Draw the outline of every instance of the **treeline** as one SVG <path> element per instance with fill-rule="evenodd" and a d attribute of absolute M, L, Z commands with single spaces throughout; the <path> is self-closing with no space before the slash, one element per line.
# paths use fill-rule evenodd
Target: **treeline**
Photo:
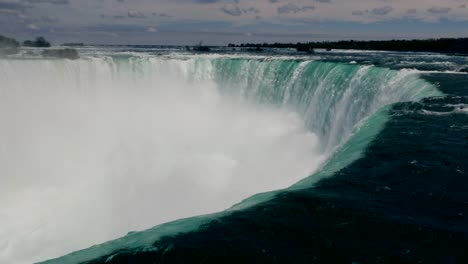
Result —
<path fill-rule="evenodd" d="M 20 46 L 19 42 L 14 39 L 10 38 L 0 35 L 0 48 L 16 48 Z"/>
<path fill-rule="evenodd" d="M 27 40 L 23 42 L 23 46 L 28 47 L 50 47 L 51 45 L 45 38 L 41 37 L 37 37 L 34 41 L 32 40 Z"/>
<path fill-rule="evenodd" d="M 49 47 L 52 45 L 43 37 L 38 37 L 34 40 L 27 40 L 22 43 L 22 46 L 29 47 Z M 17 40 L 0 35 L 0 48 L 16 48 L 20 46 L 20 44 Z"/>
<path fill-rule="evenodd" d="M 76 49 L 66 48 L 60 49 L 44 49 L 41 53 L 42 56 L 48 58 L 56 58 L 75 59 L 79 59 L 79 53 Z M 5 37 L 0 34 L 0 57 L 7 55 L 13 55 L 19 52 L 20 43 L 14 39 Z M 27 40 L 22 43 L 22 46 L 29 47 L 36 47 L 47 48 L 52 46 L 44 37 L 38 37 L 34 40 Z"/>
<path fill-rule="evenodd" d="M 18 47 L 20 46 L 19 42 L 14 39 L 5 37 L 0 35 L 0 56 L 16 54 L 18 51 Z"/>
<path fill-rule="evenodd" d="M 307 49 L 325 49 L 329 50 L 334 49 L 374 50 L 399 51 L 430 52 L 451 53 L 457 53 L 468 54 L 468 38 L 442 38 L 440 39 L 412 40 L 400 40 L 378 41 L 353 41 L 355 40 L 328 42 L 330 41 L 318 42 L 296 43 L 275 43 L 271 44 L 267 43 L 260 44 L 250 43 L 241 44 L 239 45 L 229 44 L 230 47 L 265 48 L 294 48 L 299 51 Z"/>

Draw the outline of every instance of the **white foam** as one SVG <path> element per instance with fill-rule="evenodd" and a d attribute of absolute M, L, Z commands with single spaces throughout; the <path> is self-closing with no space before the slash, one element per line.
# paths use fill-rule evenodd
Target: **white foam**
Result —
<path fill-rule="evenodd" d="M 438 111 L 422 110 L 422 113 L 428 115 L 442 115 L 461 114 L 468 114 L 468 104 L 447 104 L 445 106 L 454 108 L 450 111 Z"/>

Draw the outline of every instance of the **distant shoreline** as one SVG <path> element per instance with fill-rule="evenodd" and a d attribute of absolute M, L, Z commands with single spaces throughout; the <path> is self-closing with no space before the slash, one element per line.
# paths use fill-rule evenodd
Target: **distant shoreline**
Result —
<path fill-rule="evenodd" d="M 468 55 L 468 38 L 442 38 L 440 39 L 412 40 L 399 40 L 377 41 L 357 41 L 353 40 L 343 41 L 333 41 L 297 43 L 264 43 L 260 44 L 256 43 L 245 43 L 237 45 L 233 44 L 229 44 L 228 47 L 253 48 L 293 48 L 299 51 L 307 49 L 319 49 L 332 50 L 336 49 L 347 50 L 385 51 L 412 52 L 431 52 L 458 55 Z"/>
<path fill-rule="evenodd" d="M 59 46 L 79 47 L 88 46 L 128 46 L 145 48 L 152 47 L 183 47 L 188 50 L 201 51 L 206 52 L 215 47 L 223 47 L 240 48 L 250 52 L 262 52 L 264 48 L 289 49 L 295 49 L 300 52 L 314 53 L 315 49 L 334 50 L 354 50 L 373 51 L 408 52 L 426 52 L 464 56 L 468 56 L 468 38 L 442 38 L 438 39 L 425 39 L 403 40 L 351 40 L 333 41 L 311 42 L 285 43 L 275 42 L 277 43 L 256 43 L 228 44 L 227 46 L 195 45 L 188 46 L 184 45 L 160 45 L 150 44 L 146 45 L 142 44 L 136 45 L 123 44 L 119 45 L 113 44 L 85 44 L 81 42 L 77 42 L 65 43 Z M 50 43 L 40 36 L 34 41 L 27 40 L 21 43 L 14 39 L 0 35 L 0 54 L 9 54 L 17 52 L 19 47 L 51 47 Z"/>

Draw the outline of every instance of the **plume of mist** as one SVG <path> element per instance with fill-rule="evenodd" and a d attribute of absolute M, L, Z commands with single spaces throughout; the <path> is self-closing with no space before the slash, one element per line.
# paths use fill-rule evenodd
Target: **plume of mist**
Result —
<path fill-rule="evenodd" d="M 197 78 L 196 68 L 187 61 L 179 60 L 154 62 L 148 59 L 144 67 L 133 61 L 121 62 L 101 58 L 72 61 L 61 60 L 51 61 L 0 61 L 0 71 L 4 77 L 0 91 L 0 252 L 0 263 L 28 263 L 54 257 L 124 235 L 129 231 L 145 229 L 170 220 L 222 210 L 255 193 L 286 187 L 312 172 L 324 158 L 318 153 L 318 138 L 306 130 L 300 117 L 294 112 L 237 100 L 220 95 L 216 83 L 208 78 Z"/>

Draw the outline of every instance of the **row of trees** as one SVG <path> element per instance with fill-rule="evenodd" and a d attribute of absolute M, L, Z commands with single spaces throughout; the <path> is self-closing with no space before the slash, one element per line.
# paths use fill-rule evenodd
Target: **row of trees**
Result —
<path fill-rule="evenodd" d="M 32 40 L 27 40 L 23 42 L 23 46 L 30 47 L 50 47 L 51 45 L 45 38 L 41 37 L 37 37 L 34 41 Z"/>
<path fill-rule="evenodd" d="M 5 36 L 0 35 L 0 48 L 14 48 L 19 47 L 19 42 L 14 39 L 5 37 Z"/>
<path fill-rule="evenodd" d="M 19 42 L 11 38 L 8 38 L 0 35 L 0 56 L 15 54 L 18 52 Z"/>
<path fill-rule="evenodd" d="M 297 50 L 318 49 L 345 49 L 368 50 L 406 51 L 423 52 L 457 53 L 468 54 L 468 38 L 443 38 L 439 39 L 415 40 L 400 40 L 378 41 L 355 41 L 353 40 L 345 41 L 327 42 L 329 41 L 321 42 L 295 43 L 275 43 L 271 44 L 267 43 L 260 44 L 254 43 L 248 43 L 239 45 L 229 44 L 229 46 L 234 47 L 277 48 L 296 48 Z"/>
<path fill-rule="evenodd" d="M 63 49 L 46 49 L 41 52 L 43 57 L 54 58 L 79 59 L 79 54 L 77 50 L 69 48 L 65 48 Z M 5 37 L 0 35 L 0 56 L 18 54 L 19 50 L 20 43 L 14 39 Z M 39 37 L 34 40 L 28 40 L 24 41 L 22 45 L 28 47 L 50 47 L 51 45 L 45 38 Z"/>
<path fill-rule="evenodd" d="M 52 45 L 43 37 L 38 37 L 34 40 L 27 40 L 22 43 L 23 46 L 30 47 L 49 47 Z M 20 46 L 20 44 L 17 40 L 0 35 L 0 48 L 16 48 Z"/>

